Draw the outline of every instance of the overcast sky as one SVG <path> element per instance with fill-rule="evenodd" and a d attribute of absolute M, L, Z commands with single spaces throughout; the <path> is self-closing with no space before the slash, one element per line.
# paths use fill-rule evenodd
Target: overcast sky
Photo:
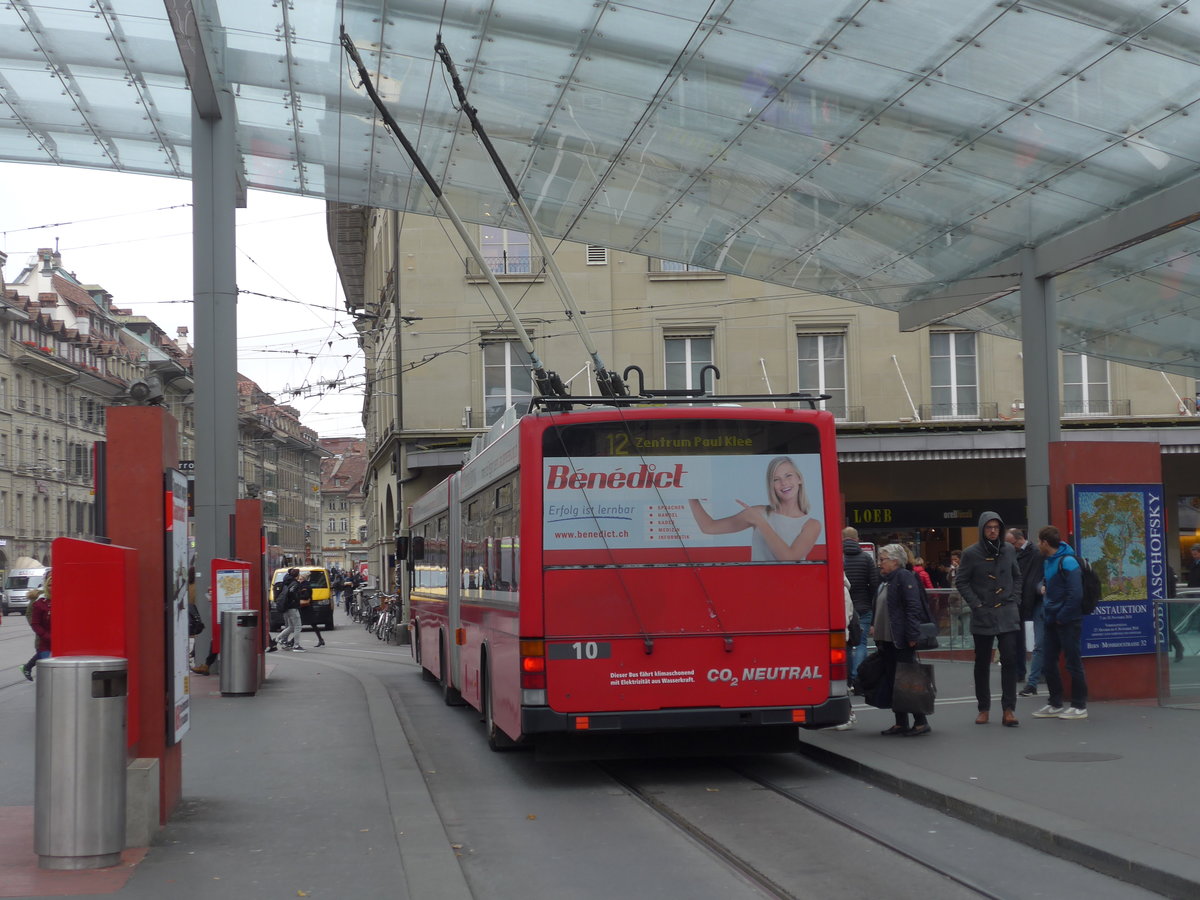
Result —
<path fill-rule="evenodd" d="M 247 207 L 237 212 L 237 282 L 239 294 L 238 369 L 282 403 L 296 407 L 304 424 L 323 437 L 361 435 L 362 357 L 344 301 L 326 235 L 323 201 L 263 192 L 250 192 Z M 64 268 L 84 284 L 99 284 L 112 295 L 116 305 L 152 319 L 172 338 L 180 325 L 192 329 L 191 202 L 190 181 L 45 166 L 0 164 L 0 250 L 9 255 L 4 267 L 5 280 L 15 279 L 38 248 L 58 246 Z"/>

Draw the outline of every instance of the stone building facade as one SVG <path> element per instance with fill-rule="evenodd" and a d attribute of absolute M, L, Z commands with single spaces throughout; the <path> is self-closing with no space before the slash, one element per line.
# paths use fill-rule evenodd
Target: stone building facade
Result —
<path fill-rule="evenodd" d="M 325 438 L 320 441 L 321 448 L 328 454 L 321 461 L 321 513 L 318 518 L 321 526 L 321 557 L 326 566 L 336 565 L 343 570 L 370 564 L 367 546 L 368 528 L 364 514 L 364 477 L 367 467 L 366 442 L 357 438 Z"/>
<path fill-rule="evenodd" d="M 22 556 L 50 563 L 51 542 L 60 535 L 93 540 L 102 531 L 96 504 L 96 442 L 104 440 L 106 411 L 111 406 L 132 403 L 131 386 L 141 381 L 154 399 L 170 411 L 178 423 L 181 462 L 195 466 L 194 418 L 191 352 L 184 329 L 173 339 L 149 319 L 118 307 L 104 288 L 83 283 L 65 267 L 59 252 L 42 248 L 10 279 L 5 280 L 6 255 L 0 252 L 0 572 Z M 281 405 L 246 378 L 239 383 L 239 451 L 242 472 L 238 496 L 263 498 L 270 564 L 314 559 L 319 554 L 320 450 L 316 433 L 301 424 L 296 410 Z"/>
<path fill-rule="evenodd" d="M 608 367 L 652 388 L 712 388 L 721 395 L 803 391 L 830 395 L 822 404 L 838 418 L 838 446 L 847 516 L 925 546 L 931 559 L 970 539 L 975 524 L 954 517 L 982 502 L 1003 500 L 1024 511 L 1023 387 L 1020 343 L 1010 339 L 940 325 L 902 333 L 894 311 L 602 247 L 560 242 L 553 251 Z M 407 506 L 459 464 L 471 438 L 485 430 L 510 404 L 526 404 L 532 391 L 526 357 L 481 272 L 453 234 L 435 219 L 364 207 L 329 205 L 329 238 L 366 357 L 367 393 L 363 416 L 369 462 L 366 483 L 368 532 L 375 562 L 386 566 Z M 1200 495 L 1195 463 L 1200 447 L 1194 380 L 1075 354 L 1060 354 L 1063 428 L 1161 441 L 1168 495 Z M 528 236 L 513 222 L 510 229 L 473 226 L 485 259 L 517 309 L 540 358 L 579 395 L 594 395 L 588 356 Z"/>

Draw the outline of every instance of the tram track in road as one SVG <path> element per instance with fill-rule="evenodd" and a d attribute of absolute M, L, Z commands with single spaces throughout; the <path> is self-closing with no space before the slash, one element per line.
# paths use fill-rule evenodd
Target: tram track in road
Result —
<path fill-rule="evenodd" d="M 604 773 L 643 805 L 656 813 L 769 896 L 784 900 L 801 900 L 800 895 L 792 893 L 747 860 L 685 816 L 622 773 L 619 764 L 602 763 L 598 766 Z"/>
<path fill-rule="evenodd" d="M 981 884 L 972 876 L 956 867 L 936 864 L 879 828 L 873 827 L 856 818 L 842 814 L 836 809 L 801 796 L 796 790 L 779 785 L 766 777 L 737 765 L 731 765 L 730 770 L 768 791 L 817 814 L 925 868 L 936 875 L 954 882 L 979 896 L 995 900 L 1008 900 L 1009 895 L 994 893 Z"/>
<path fill-rule="evenodd" d="M 760 853 L 762 847 L 758 840 L 747 841 L 745 847 L 737 848 L 720 833 L 723 816 L 706 813 L 698 815 L 676 807 L 667 797 L 675 793 L 672 789 L 662 790 L 643 782 L 623 764 L 603 763 L 599 767 L 633 797 L 692 839 L 768 896 L 782 900 L 803 900 L 812 896 L 813 884 L 794 873 L 788 878 L 785 866 L 772 874 L 765 869 L 777 867 L 777 854 L 762 852 L 759 859 L 750 858 L 750 853 Z M 822 804 L 814 802 L 740 765 L 714 761 L 710 771 L 714 785 L 703 786 L 704 792 L 715 794 L 750 790 L 760 795 L 751 802 L 760 806 L 763 791 L 797 809 L 817 817 L 829 827 L 846 830 L 915 864 L 938 880 L 948 880 L 964 890 L 958 896 L 988 898 L 992 900 L 1012 900 L 1012 894 L 995 894 L 963 872 L 922 857 L 880 829 L 868 827 Z M 812 823 L 803 817 L 789 817 L 779 826 L 782 832 L 797 836 L 812 833 Z M 741 785 L 727 783 L 728 774 L 742 780 Z M 691 785 L 697 793 L 700 785 Z"/>
<path fill-rule="evenodd" d="M 871 896 L 904 885 L 908 896 L 1003 900 L 1042 895 L 1060 886 L 1068 894 L 1108 900 L 1158 896 L 911 801 L 888 791 L 787 754 L 726 759 L 608 762 L 596 765 L 631 797 L 690 838 L 769 897 L 798 900 L 827 893 Z"/>

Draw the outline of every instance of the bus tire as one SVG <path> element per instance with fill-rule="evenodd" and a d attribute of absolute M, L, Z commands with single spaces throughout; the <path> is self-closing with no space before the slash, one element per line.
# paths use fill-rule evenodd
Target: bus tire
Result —
<path fill-rule="evenodd" d="M 448 649 L 444 633 L 440 639 L 440 681 L 444 703 L 448 706 L 463 706 L 464 702 L 458 689 L 451 684 L 448 673 Z"/>
<path fill-rule="evenodd" d="M 482 695 L 483 699 L 485 731 L 488 746 L 494 752 L 506 752 L 517 748 L 518 744 L 497 726 L 494 719 L 494 708 L 492 692 L 492 680 L 490 676 L 490 664 L 485 669 L 485 678 Z"/>

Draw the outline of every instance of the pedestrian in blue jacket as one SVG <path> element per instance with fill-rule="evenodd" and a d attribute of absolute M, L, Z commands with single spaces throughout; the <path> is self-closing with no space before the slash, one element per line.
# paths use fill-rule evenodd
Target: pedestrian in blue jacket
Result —
<path fill-rule="evenodd" d="M 1043 672 L 1049 693 L 1049 703 L 1032 714 L 1038 718 L 1056 718 L 1075 720 L 1087 718 L 1087 686 L 1081 658 L 1081 625 L 1083 616 L 1081 604 L 1083 594 L 1080 564 L 1072 548 L 1061 538 L 1059 530 L 1053 526 L 1045 526 L 1039 533 L 1039 548 L 1044 558 L 1042 589 L 1043 593 L 1044 635 Z M 1063 686 L 1058 664 L 1061 655 L 1071 681 L 1071 703 L 1069 708 L 1063 708 Z"/>

